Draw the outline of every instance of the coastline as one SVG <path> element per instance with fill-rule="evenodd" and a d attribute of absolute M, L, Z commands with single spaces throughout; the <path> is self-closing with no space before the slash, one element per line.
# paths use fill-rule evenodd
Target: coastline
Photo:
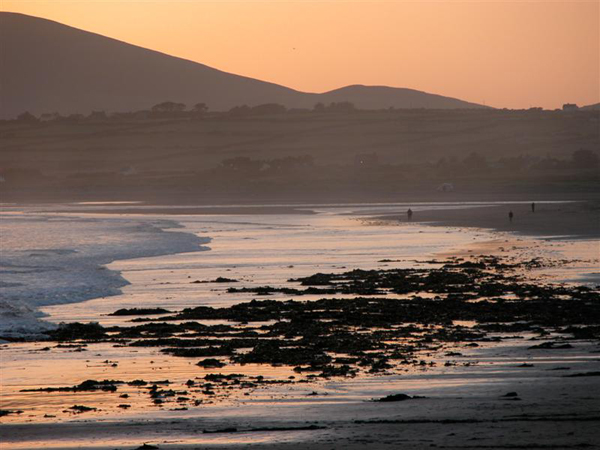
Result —
<path fill-rule="evenodd" d="M 124 221 L 117 217 L 109 219 L 91 219 L 72 214 L 68 219 L 47 212 L 20 216 L 13 212 L 2 215 L 3 225 L 3 253 L 0 263 L 5 280 L 0 297 L 0 337 L 10 340 L 26 339 L 39 337 L 39 333 L 57 325 L 44 320 L 47 316 L 42 310 L 55 305 L 76 304 L 98 298 L 114 297 L 121 294 L 123 288 L 129 284 L 120 271 L 109 267 L 118 261 L 210 250 L 204 245 L 210 242 L 210 238 L 184 231 L 183 226 L 174 220 L 154 219 L 150 216 L 129 221 Z M 21 233 L 12 233 L 15 227 L 24 227 L 36 240 L 33 248 L 27 248 L 29 240 Z M 56 236 L 53 226 L 58 221 L 65 230 L 65 236 Z M 105 244 L 100 241 L 108 235 L 117 240 Z M 65 237 L 72 233 L 74 240 Z M 11 238 L 15 246 L 9 246 Z"/>
<path fill-rule="evenodd" d="M 463 209 L 425 210 L 414 209 L 412 220 L 410 222 L 405 211 L 400 214 L 391 214 L 374 217 L 372 221 L 390 221 L 402 223 L 421 223 L 432 226 L 475 228 L 514 233 L 520 235 L 544 238 L 579 239 L 600 239 L 600 200 L 588 200 L 579 202 L 557 203 L 536 202 L 535 212 L 531 211 L 530 203 L 508 203 L 500 205 L 473 207 L 467 207 Z M 511 223 L 508 216 L 509 211 L 513 211 L 514 217 Z"/>
<path fill-rule="evenodd" d="M 512 448 L 516 443 L 527 448 L 544 448 L 555 445 L 565 448 L 591 445 L 599 418 L 586 412 L 586 408 L 597 410 L 600 406 L 588 398 L 598 378 L 564 376 L 569 374 L 592 373 L 599 370 L 596 341 L 568 339 L 574 348 L 569 350 L 529 350 L 531 338 L 543 341 L 557 338 L 515 333 L 513 337 L 501 342 L 480 342 L 478 347 L 459 345 L 442 349 L 463 353 L 449 360 L 444 352 L 437 356 L 438 368 L 429 371 L 347 380 L 334 378 L 288 390 L 265 391 L 266 396 L 245 399 L 229 406 L 207 405 L 185 412 L 147 406 L 143 413 L 111 417 L 75 416 L 51 423 L 6 423 L 0 426 L 0 435 L 9 448 L 43 448 L 136 449 L 146 442 L 162 449 L 230 449 L 244 447 L 269 450 L 329 449 L 342 447 L 352 449 L 420 448 L 433 446 L 452 448 Z M 149 300 L 146 293 L 162 289 L 158 306 L 165 305 L 166 299 L 183 287 L 193 288 L 197 304 L 207 304 L 209 297 L 201 297 L 199 289 L 217 300 L 224 295 L 222 285 L 191 284 L 196 277 L 206 280 L 224 274 L 256 286 L 286 280 L 293 275 L 345 270 L 339 261 L 313 263 L 308 269 L 297 263 L 291 269 L 283 259 L 245 272 L 239 270 L 253 265 L 254 256 L 244 254 L 247 260 L 240 259 L 244 244 L 261 255 L 264 247 L 275 253 L 282 250 L 272 246 L 287 232 L 292 236 L 305 228 L 294 218 L 283 224 L 270 217 L 254 221 L 251 236 L 242 231 L 236 218 L 229 219 L 236 230 L 232 242 L 223 222 L 217 223 L 213 252 L 205 253 L 202 264 L 219 268 L 202 276 L 183 270 L 172 274 L 175 265 L 188 260 L 185 254 L 160 259 L 161 272 L 154 272 L 151 258 L 115 264 L 138 277 L 150 267 L 153 275 L 135 280 L 123 294 L 136 294 L 135 288 L 154 278 L 157 283 L 131 297 Z M 345 257 L 348 268 L 383 268 L 397 265 L 377 260 L 402 255 L 403 242 L 393 242 L 391 238 L 407 233 L 415 240 L 424 233 L 438 233 L 436 239 L 449 235 L 441 228 L 426 230 L 414 221 L 407 228 L 389 227 L 391 234 L 379 237 L 385 245 L 362 259 L 352 250 L 353 261 Z M 115 357 L 121 349 L 102 350 L 92 362 L 119 360 L 119 369 L 105 365 L 98 369 L 106 378 L 132 379 L 122 374 L 130 367 L 124 357 Z M 493 233 L 466 231 L 461 247 L 465 254 L 481 245 L 484 249 Z M 156 372 L 153 379 L 183 377 L 183 360 L 177 366 L 157 355 L 146 357 L 157 361 L 167 372 Z M 382 404 L 369 401 L 396 392 L 428 397 L 399 403 Z M 506 257 L 522 257 L 513 247 L 518 244 L 519 237 L 508 241 Z M 82 371 L 75 382 L 57 382 L 54 386 L 75 384 L 89 378 Z M 238 302 L 251 300 L 255 295 L 235 294 Z M 512 391 L 518 392 L 520 400 L 516 401 L 502 397 Z M 560 416 L 551 412 L 559 402 L 563 405 Z M 322 242 L 302 241 L 322 250 Z M 233 252 L 223 260 L 218 253 L 228 249 Z M 370 246 L 375 244 L 359 232 L 358 236 Z M 272 241 L 263 241 L 265 234 L 276 234 Z M 246 275 L 255 272 L 257 277 L 250 283 Z M 204 222 L 214 218 L 198 219 L 196 230 Z M 445 248 L 449 254 L 457 255 L 457 249 Z M 268 375 L 270 369 L 266 367 L 257 373 Z M 249 370 L 233 365 L 230 371 Z M 93 357 L 90 352 L 81 354 L 82 359 Z M 33 355 L 45 344 L 41 342 L 39 349 L 25 352 Z M 198 261 L 193 260 L 190 266 L 197 270 Z M 95 404 L 91 393 L 87 404 Z M 378 229 L 361 230 L 376 234 Z M 443 215 L 450 210 L 434 211 Z M 116 309 L 115 303 L 106 312 Z"/>

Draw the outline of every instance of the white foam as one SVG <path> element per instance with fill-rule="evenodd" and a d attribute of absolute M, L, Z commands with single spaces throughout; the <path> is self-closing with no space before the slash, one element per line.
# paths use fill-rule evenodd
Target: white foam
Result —
<path fill-rule="evenodd" d="M 84 218 L 65 215 L 4 213 L 0 222 L 0 278 L 0 335 L 13 337 L 36 333 L 50 326 L 41 320 L 37 308 L 48 305 L 78 302 L 94 298 L 116 295 L 128 283 L 117 271 L 107 269 L 105 265 L 117 260 L 190 252 L 206 249 L 199 245 L 209 240 L 192 234 L 172 230 L 180 227 L 176 222 L 149 218 Z"/>

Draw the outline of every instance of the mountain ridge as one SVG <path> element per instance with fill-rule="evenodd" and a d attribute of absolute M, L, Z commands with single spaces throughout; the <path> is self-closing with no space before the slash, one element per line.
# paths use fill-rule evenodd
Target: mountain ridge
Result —
<path fill-rule="evenodd" d="M 484 108 L 484 106 L 457 99 L 410 89 L 378 86 L 350 85 L 322 93 L 303 92 L 277 84 L 227 72 L 193 61 L 142 47 L 50 20 L 12 12 L 0 12 L 0 95 L 1 99 L 0 118 L 11 118 L 27 110 L 34 114 L 49 112 L 86 114 L 94 110 L 112 112 L 148 109 L 154 104 L 167 100 L 191 104 L 204 101 L 212 110 L 226 110 L 244 104 L 251 106 L 268 103 L 280 103 L 289 108 L 311 108 L 317 103 L 348 101 L 360 109 L 413 108 L 446 109 Z"/>

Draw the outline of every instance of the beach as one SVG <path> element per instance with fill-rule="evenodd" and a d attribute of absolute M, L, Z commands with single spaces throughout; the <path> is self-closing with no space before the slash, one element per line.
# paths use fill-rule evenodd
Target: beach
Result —
<path fill-rule="evenodd" d="M 412 217 L 412 221 L 438 226 L 479 228 L 520 234 L 529 236 L 565 238 L 570 239 L 597 239 L 600 235 L 600 201 L 589 199 L 585 201 L 557 202 L 508 202 L 498 205 L 473 208 L 417 211 Z M 389 220 L 408 221 L 405 211 L 402 215 L 393 215 L 382 217 Z M 508 215 L 512 210 L 514 216 L 512 222 Z"/>
<path fill-rule="evenodd" d="M 366 0 L 98 0 L 94 1 L 4 0 L 0 8 L 0 450 L 474 450 L 600 450 L 600 1 Z"/>
<path fill-rule="evenodd" d="M 474 275 L 459 260 L 485 265 L 486 276 L 505 277 L 507 287 L 515 275 L 523 285 L 566 286 L 562 294 L 587 303 L 598 280 L 597 209 L 569 203 L 538 203 L 533 214 L 528 203 L 460 205 L 437 204 L 298 206 L 271 211 L 234 208 L 197 214 L 188 208 L 169 215 L 168 209 L 103 206 L 88 209 L 60 207 L 42 214 L 111 223 L 116 218 L 127 222 L 175 220 L 180 227 L 175 232 L 197 236 L 196 246 L 205 249 L 118 260 L 105 266 L 128 282 L 106 297 L 39 306 L 49 324 L 96 322 L 110 331 L 111 339 L 75 337 L 3 344 L 2 410 L 12 411 L 1 419 L 0 433 L 7 448 L 138 448 L 145 443 L 163 448 L 366 448 L 561 448 L 594 447 L 600 408 L 598 342 L 593 323 L 573 324 L 590 330 L 588 334 L 575 334 L 563 325 L 535 325 L 534 315 L 529 327 L 483 328 L 481 323 L 451 319 L 447 325 L 411 330 L 395 344 L 406 351 L 408 363 L 376 366 L 387 343 L 365 353 L 376 355 L 353 376 L 323 375 L 328 366 L 320 367 L 313 378 L 285 363 L 230 362 L 217 355 L 223 367 L 198 367 L 199 357 L 183 357 L 164 351 L 164 346 L 131 346 L 134 327 L 168 322 L 177 325 L 190 319 L 210 327 L 135 337 L 170 339 L 171 345 L 189 337 L 229 335 L 226 339 L 254 338 L 261 329 L 274 333 L 277 319 L 256 320 L 256 312 L 249 308 L 246 323 L 237 316 L 227 319 L 192 319 L 168 316 L 199 307 L 221 308 L 220 316 L 228 317 L 227 309 L 246 302 L 295 300 L 310 303 L 328 297 L 351 303 L 360 291 L 370 297 L 418 304 L 413 294 L 364 285 L 344 287 L 344 278 L 326 286 L 298 283 L 316 274 L 351 274 L 357 269 L 372 271 L 374 277 L 384 277 L 389 272 L 410 278 L 440 273 Z M 419 294 L 437 321 L 434 297 L 454 294 L 433 283 Z M 115 380 L 110 389 L 39 391 L 79 385 L 86 380 Z M 111 315 L 117 311 L 142 307 L 166 310 L 156 316 L 133 312 Z M 169 384 L 159 385 L 161 403 L 152 403 L 152 381 L 168 380 Z M 200 385 L 216 373 L 222 377 L 197 391 L 190 379 Z M 400 401 L 372 401 L 396 394 L 406 394 Z M 442 338 L 439 332 L 445 328 L 464 337 Z M 508 207 L 516 213 L 512 225 L 504 213 Z M 74 404 L 94 408 L 86 412 L 70 409 Z M 409 206 L 415 212 L 409 224 L 404 213 Z M 421 339 L 423 331 L 432 335 L 432 342 Z M 450 305 L 448 314 L 464 315 Z M 478 295 L 462 299 L 472 305 Z M 360 304 L 366 316 L 374 310 Z M 146 380 L 145 386 L 130 383 L 134 380 Z M 182 392 L 171 399 L 167 391 Z M 581 284 L 592 291 L 577 291 Z M 454 295 L 468 295 L 464 289 Z"/>
<path fill-rule="evenodd" d="M 308 388 L 300 400 L 270 404 L 267 412 L 254 402 L 241 406 L 233 412 L 225 408 L 205 411 L 201 417 L 188 418 L 181 413 L 159 418 L 134 417 L 126 421 L 106 420 L 91 423 L 82 420 L 59 424 L 19 424 L 2 426 L 2 438 L 6 448 L 111 448 L 134 449 L 147 442 L 160 448 L 177 449 L 216 448 L 298 449 L 367 448 L 478 448 L 594 448 L 597 439 L 598 409 L 598 384 L 593 377 L 567 377 L 598 370 L 599 365 L 592 352 L 598 347 L 579 346 L 577 351 L 554 351 L 550 354 L 542 355 L 509 344 L 499 349 L 482 349 L 466 354 L 462 359 L 479 362 L 476 369 L 446 369 L 444 373 L 404 376 L 378 383 L 370 393 L 373 397 L 396 390 L 428 398 L 384 404 L 356 398 L 343 399 L 344 383 L 324 388 L 341 392 L 336 396 L 311 397 Z M 517 391 L 520 401 L 504 395 Z M 299 430 L 311 426 L 317 429 Z"/>

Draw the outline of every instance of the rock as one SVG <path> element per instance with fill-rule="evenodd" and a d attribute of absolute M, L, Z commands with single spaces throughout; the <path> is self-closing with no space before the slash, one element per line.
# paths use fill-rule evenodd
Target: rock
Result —
<path fill-rule="evenodd" d="M 396 402 L 408 400 L 415 398 L 406 394 L 398 393 L 400 394 L 392 394 L 382 398 L 375 400 L 377 402 Z"/>
<path fill-rule="evenodd" d="M 206 368 L 221 368 L 225 366 L 226 364 L 216 359 L 210 358 L 209 359 L 205 359 L 201 361 L 200 361 L 195 365 Z"/>
<path fill-rule="evenodd" d="M 21 414 L 24 412 L 21 410 L 8 410 L 0 409 L 0 417 L 1 417 L 12 414 Z"/>
<path fill-rule="evenodd" d="M 78 385 L 70 387 L 46 388 L 42 388 L 21 390 L 21 392 L 71 392 L 94 391 L 100 390 L 108 392 L 117 392 L 117 384 L 123 384 L 123 381 L 115 380 L 105 380 L 101 381 L 93 380 L 86 380 Z"/>
<path fill-rule="evenodd" d="M 49 336 L 51 340 L 61 341 L 80 340 L 95 340 L 105 338 L 106 334 L 104 327 L 97 323 L 90 323 L 86 324 L 75 322 L 77 323 L 61 324 L 56 330 L 51 330 L 44 332 Z"/>
<path fill-rule="evenodd" d="M 239 281 L 237 280 L 224 277 L 218 277 L 212 282 L 219 283 L 234 283 Z"/>
<path fill-rule="evenodd" d="M 92 411 L 96 411 L 97 409 L 98 408 L 83 406 L 85 405 L 75 405 L 69 408 L 69 409 L 77 413 L 82 413 Z"/>

